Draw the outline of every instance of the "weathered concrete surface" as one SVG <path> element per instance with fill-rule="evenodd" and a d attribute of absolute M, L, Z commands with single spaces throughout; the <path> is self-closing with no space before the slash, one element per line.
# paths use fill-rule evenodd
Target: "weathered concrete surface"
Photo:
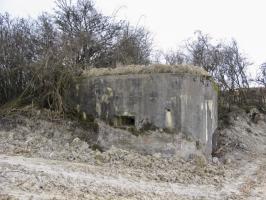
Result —
<path fill-rule="evenodd" d="M 206 154 L 210 154 L 212 145 L 212 135 L 217 126 L 217 95 L 212 85 L 212 82 L 205 77 L 185 74 L 181 75 L 166 73 L 160 73 L 156 74 L 141 74 L 121 75 L 111 76 L 113 75 L 83 78 L 76 86 L 75 91 L 71 98 L 78 111 L 83 113 L 84 116 L 92 115 L 94 117 L 99 118 L 115 126 L 134 126 L 139 130 L 145 127 L 155 127 L 160 128 L 175 135 L 179 138 L 186 138 L 195 142 L 200 149 Z M 173 143 L 180 143 L 180 140 L 176 141 L 173 138 Z M 119 140 L 122 142 L 125 138 Z"/>
<path fill-rule="evenodd" d="M 171 134 L 163 132 L 157 131 L 159 130 L 153 131 L 148 131 L 141 135 L 135 135 L 128 131 L 111 127 L 105 123 L 99 122 L 99 129 L 97 143 L 103 150 L 107 150 L 114 146 L 117 148 L 134 150 L 139 153 L 151 155 L 158 154 L 158 153 L 165 157 L 171 156 L 177 153 L 181 157 L 185 158 L 189 158 L 191 155 L 201 153 L 200 151 L 198 152 L 195 141 L 186 139 L 180 134 Z"/>

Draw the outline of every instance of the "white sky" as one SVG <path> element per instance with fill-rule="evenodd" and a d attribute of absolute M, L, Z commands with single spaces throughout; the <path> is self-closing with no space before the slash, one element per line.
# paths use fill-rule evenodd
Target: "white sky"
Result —
<path fill-rule="evenodd" d="M 260 64 L 266 60 L 266 0 L 95 0 L 96 7 L 106 15 L 110 15 L 115 11 L 120 8 L 118 14 L 118 18 L 126 19 L 134 24 L 138 23 L 147 27 L 152 32 L 154 37 L 155 47 L 166 50 L 170 49 L 174 49 L 186 39 L 192 36 L 195 30 L 200 30 L 211 35 L 214 39 L 226 39 L 235 38 L 238 42 L 240 47 L 248 56 L 253 63 Z M 15 16 L 30 16 L 35 17 L 43 11 L 51 12 L 54 5 L 54 0 L 0 0 L 0 12 L 6 11 Z"/>

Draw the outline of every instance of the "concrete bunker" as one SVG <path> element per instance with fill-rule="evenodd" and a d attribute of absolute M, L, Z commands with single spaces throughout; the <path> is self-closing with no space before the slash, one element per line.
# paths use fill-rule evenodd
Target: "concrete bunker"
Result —
<path fill-rule="evenodd" d="M 187 154 L 199 150 L 209 156 L 212 149 L 212 136 L 217 126 L 217 93 L 210 77 L 203 69 L 192 66 L 175 66 L 153 65 L 151 66 L 129 66 L 111 69 L 95 69 L 84 73 L 82 78 L 77 82 L 74 93 L 70 98 L 72 103 L 79 108 L 79 112 L 83 112 L 96 118 L 98 118 L 115 127 L 133 127 L 137 130 L 142 130 L 143 127 L 152 127 L 156 129 L 152 134 L 140 136 L 132 136 L 126 135 L 121 136 L 118 130 L 113 129 L 112 134 L 104 131 L 99 133 L 98 143 L 107 148 L 113 145 L 128 149 L 133 149 L 140 152 L 151 153 L 161 152 L 172 153 Z M 193 145 L 186 145 L 189 140 Z"/>

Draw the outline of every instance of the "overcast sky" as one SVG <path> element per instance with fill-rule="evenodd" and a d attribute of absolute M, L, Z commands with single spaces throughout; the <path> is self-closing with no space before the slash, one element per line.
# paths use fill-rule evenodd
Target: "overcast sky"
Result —
<path fill-rule="evenodd" d="M 126 19 L 135 24 L 145 25 L 153 34 L 156 48 L 160 48 L 165 50 L 174 49 L 186 39 L 192 36 L 195 30 L 200 30 L 211 35 L 214 39 L 226 39 L 235 38 L 238 42 L 240 47 L 248 56 L 252 62 L 259 64 L 266 61 L 266 0 L 95 0 L 96 7 L 105 14 L 110 15 L 119 9 L 118 18 Z M 54 5 L 54 0 L 0 0 L 0 12 L 6 11 L 15 16 L 30 16 L 35 17 L 43 11 L 51 12 Z"/>

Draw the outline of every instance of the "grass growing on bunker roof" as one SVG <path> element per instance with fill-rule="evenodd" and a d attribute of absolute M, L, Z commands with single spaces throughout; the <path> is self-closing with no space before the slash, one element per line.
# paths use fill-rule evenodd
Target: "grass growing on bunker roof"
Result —
<path fill-rule="evenodd" d="M 135 65 L 121 66 L 114 68 L 93 68 L 89 70 L 85 70 L 82 75 L 88 77 L 93 77 L 111 75 L 117 75 L 138 74 L 145 74 L 162 73 L 183 74 L 190 74 L 200 76 L 211 76 L 202 68 L 190 65 L 169 65 L 155 64 L 153 65 L 147 65 L 149 66 L 141 65 Z"/>

